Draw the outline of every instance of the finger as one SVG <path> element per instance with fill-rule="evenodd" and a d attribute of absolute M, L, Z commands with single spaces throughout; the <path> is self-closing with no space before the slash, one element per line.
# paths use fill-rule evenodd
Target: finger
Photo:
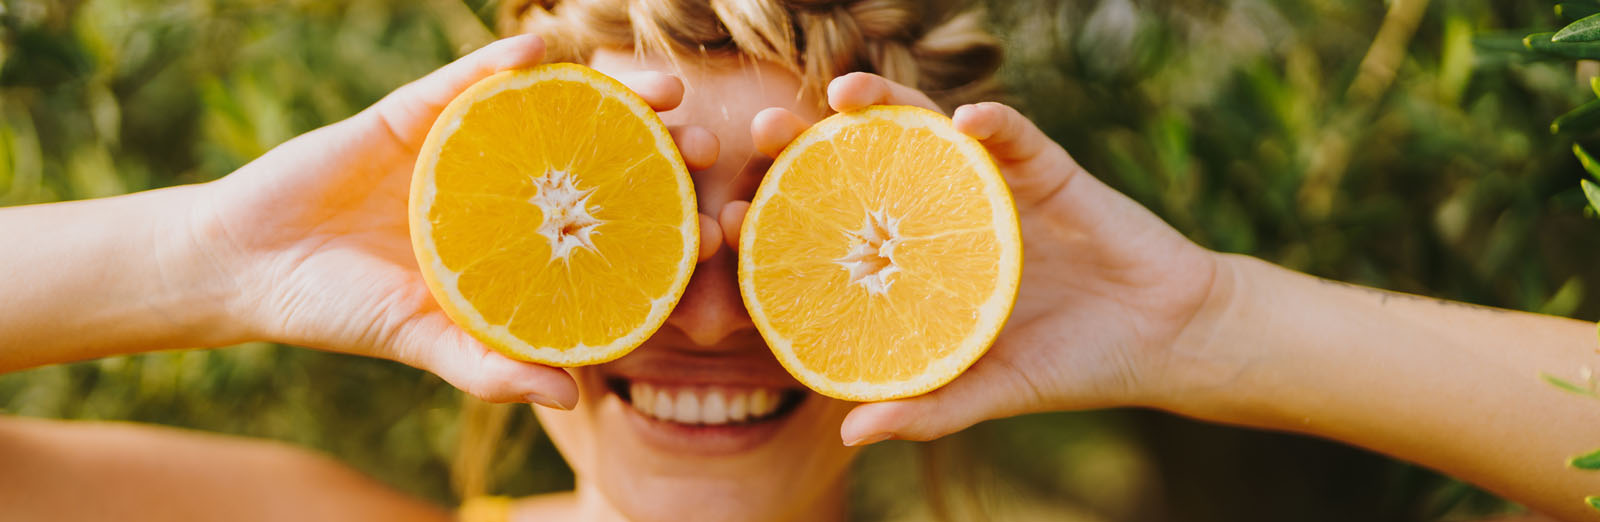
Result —
<path fill-rule="evenodd" d="M 880 76 L 862 72 L 855 72 L 838 77 L 831 81 L 827 89 L 829 106 L 839 112 L 847 112 L 860 109 L 872 105 L 910 105 L 924 108 L 938 112 L 943 112 L 929 97 L 920 91 L 888 80 Z"/>
<path fill-rule="evenodd" d="M 1044 201 L 1059 191 L 1080 174 L 1086 175 L 1083 170 L 1060 145 L 1055 143 L 1028 119 L 1015 109 L 1000 103 L 984 102 L 958 107 L 952 119 L 957 130 L 979 141 L 994 158 L 1006 167 L 1006 177 L 1018 202 L 1027 204 Z"/>
<path fill-rule="evenodd" d="M 579 396 L 575 381 L 565 370 L 533 363 L 513 360 L 497 352 L 484 350 L 476 371 L 466 391 L 490 402 L 527 402 L 562 410 L 571 410 L 578 404 Z"/>
<path fill-rule="evenodd" d="M 1025 161 L 1036 157 L 1055 143 L 1017 110 L 1004 104 L 992 102 L 982 102 L 957 108 L 952 119 L 957 130 L 981 142 L 996 159 L 1007 162 Z"/>
<path fill-rule="evenodd" d="M 418 148 L 438 115 L 451 100 L 474 83 L 499 71 L 538 64 L 543 57 L 544 43 L 535 35 L 521 35 L 493 42 L 419 79 L 398 88 L 373 106 L 371 112 L 382 124 L 386 125 L 402 146 L 412 150 Z"/>
<path fill-rule="evenodd" d="M 737 252 L 740 239 L 740 231 L 744 218 L 751 204 L 746 201 L 735 200 L 725 204 L 719 215 L 719 221 L 726 245 L 733 251 Z"/>
<path fill-rule="evenodd" d="M 924 395 L 905 399 L 859 405 L 850 411 L 841 425 L 841 438 L 846 445 L 859 446 L 890 439 L 913 440 L 932 440 L 964 429 L 980 421 L 1023 413 L 1016 405 L 1025 403 L 1024 397 L 1037 397 L 1036 391 L 1002 373 L 992 361 L 982 359 L 950 384 Z"/>
<path fill-rule="evenodd" d="M 655 110 L 659 112 L 669 111 L 675 108 L 681 103 L 684 92 L 683 83 L 676 77 L 665 73 L 654 71 L 632 71 L 615 76 L 615 78 L 641 97 Z"/>
<path fill-rule="evenodd" d="M 690 171 L 699 171 L 711 168 L 718 158 L 720 143 L 716 136 L 704 127 L 696 126 L 674 126 L 668 128 L 680 152 L 687 167 Z"/>
<path fill-rule="evenodd" d="M 751 134 L 754 146 L 761 153 L 771 158 L 776 158 L 788 144 L 811 125 L 806 120 L 786 109 L 774 107 L 762 110 L 752 119 Z"/>
<path fill-rule="evenodd" d="M 699 224 L 700 234 L 698 262 L 705 262 L 715 255 L 722 243 L 723 233 L 716 220 L 705 214 L 699 214 Z"/>
<path fill-rule="evenodd" d="M 441 310 L 420 317 L 399 328 L 390 341 L 391 346 L 385 347 L 397 360 L 431 372 L 465 392 L 490 402 L 528 402 L 566 410 L 575 407 L 579 398 L 576 382 L 564 370 L 538 364 L 512 360 L 491 350 L 449 321 Z"/>

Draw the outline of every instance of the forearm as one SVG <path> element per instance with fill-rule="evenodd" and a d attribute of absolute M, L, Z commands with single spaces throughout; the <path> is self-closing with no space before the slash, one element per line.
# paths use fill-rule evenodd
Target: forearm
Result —
<path fill-rule="evenodd" d="M 0 286 L 5 306 L 0 314 L 0 372 L 75 360 L 160 349 L 216 345 L 237 341 L 220 318 L 233 286 L 220 267 L 210 261 L 190 225 L 190 213 L 196 211 L 204 186 L 184 186 L 101 199 L 0 209 L 0 228 L 6 247 L 0 254 L 0 270 L 8 281 Z"/>
<path fill-rule="evenodd" d="M 346 521 L 350 520 L 441 521 L 449 519 L 441 509 L 407 497 L 330 460 L 283 444 L 131 424 L 55 421 L 0 417 L 0 505 L 7 520 L 115 520 Z"/>
<path fill-rule="evenodd" d="M 1600 447 L 1600 432 L 1593 429 L 1600 402 L 1560 391 L 1539 378 L 1542 372 L 1578 381 L 1579 368 L 1600 362 L 1593 323 L 1475 306 L 1376 290 L 1318 279 L 1245 257 L 1226 255 L 1212 301 L 1193 322 L 1197 330 L 1176 348 L 1174 365 L 1192 368 L 1190 386 L 1170 403 L 1175 411 L 1205 419 L 1328 437 L 1414 461 L 1479 484 L 1545 512 L 1570 518 L 1596 516 L 1581 503 L 1584 496 L 1600 494 L 1600 474 L 1568 469 L 1567 458 Z"/>

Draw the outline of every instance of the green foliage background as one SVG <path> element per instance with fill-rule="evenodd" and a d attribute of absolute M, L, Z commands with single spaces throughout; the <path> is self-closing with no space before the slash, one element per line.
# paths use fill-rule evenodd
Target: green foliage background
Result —
<path fill-rule="evenodd" d="M 1570 142 L 1587 136 L 1551 137 L 1549 122 L 1593 96 L 1584 77 L 1600 69 L 1499 51 L 1495 43 L 1562 26 L 1544 1 L 1433 0 L 1394 41 L 1377 38 L 1386 21 L 1406 28 L 1410 1 L 1280 0 L 991 0 L 986 7 L 1010 54 L 1002 75 L 1012 99 L 1095 174 L 1146 204 L 1198 242 L 1217 250 L 1247 253 L 1324 277 L 1472 302 L 1594 319 L 1600 313 L 1597 228 L 1586 216 Z M 352 114 L 391 89 L 488 40 L 494 0 L 447 1 L 11 0 L 0 4 L 0 206 L 96 197 L 218 178 L 294 135 Z M 1153 412 L 1109 411 L 1027 416 L 984 424 L 935 445 L 887 444 L 867 452 L 856 475 L 859 519 L 919 518 L 927 507 L 904 493 L 926 473 L 945 477 L 934 490 L 955 512 L 982 511 L 999 518 L 1047 516 L 1065 520 L 1430 520 L 1513 511 L 1518 508 L 1435 473 L 1347 447 L 1305 438 L 1204 425 Z M 264 343 L 215 350 L 161 353 L 42 368 L 0 377 L 0 413 L 61 418 L 134 420 L 282 440 L 333 455 L 397 488 L 443 503 L 455 503 L 447 475 L 460 411 L 460 395 L 436 378 L 400 365 Z M 498 485 L 503 493 L 524 494 L 569 488 L 572 476 L 521 408 L 510 425 Z M 1395 59 L 1362 65 L 1364 57 L 1387 52 Z"/>

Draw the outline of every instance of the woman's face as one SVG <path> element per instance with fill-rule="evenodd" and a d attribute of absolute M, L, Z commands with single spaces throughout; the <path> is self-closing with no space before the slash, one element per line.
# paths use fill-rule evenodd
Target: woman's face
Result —
<path fill-rule="evenodd" d="M 634 520 L 769 520 L 826 518 L 842 513 L 844 474 L 856 450 L 842 446 L 837 430 L 850 404 L 821 396 L 801 386 L 777 362 L 747 316 L 736 283 L 736 254 L 724 244 L 714 256 L 698 265 L 685 294 L 664 327 L 632 354 L 611 363 L 571 370 L 583 394 L 580 406 L 570 413 L 538 408 L 541 423 L 577 474 L 580 508 L 610 511 Z M 755 114 L 766 107 L 784 107 L 816 120 L 816 100 L 798 97 L 799 78 L 777 66 L 734 59 L 718 59 L 685 64 L 676 72 L 686 85 L 682 105 L 660 115 L 668 126 L 698 125 L 712 132 L 721 144 L 714 166 L 693 174 L 700 212 L 715 218 L 727 202 L 750 199 L 770 163 L 753 148 L 749 126 Z M 665 60 L 635 57 L 631 51 L 597 51 L 589 65 L 612 76 L 641 69 L 673 72 Z"/>

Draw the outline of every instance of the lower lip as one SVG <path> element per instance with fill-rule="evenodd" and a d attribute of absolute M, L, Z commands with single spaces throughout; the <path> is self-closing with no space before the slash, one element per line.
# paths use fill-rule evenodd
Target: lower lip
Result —
<path fill-rule="evenodd" d="M 665 452 L 703 457 L 739 454 L 756 449 L 774 437 L 784 424 L 796 415 L 799 411 L 791 411 L 781 416 L 760 422 L 746 424 L 706 425 L 688 425 L 658 420 L 637 410 L 613 393 L 611 398 L 617 402 L 633 429 L 648 446 Z"/>

